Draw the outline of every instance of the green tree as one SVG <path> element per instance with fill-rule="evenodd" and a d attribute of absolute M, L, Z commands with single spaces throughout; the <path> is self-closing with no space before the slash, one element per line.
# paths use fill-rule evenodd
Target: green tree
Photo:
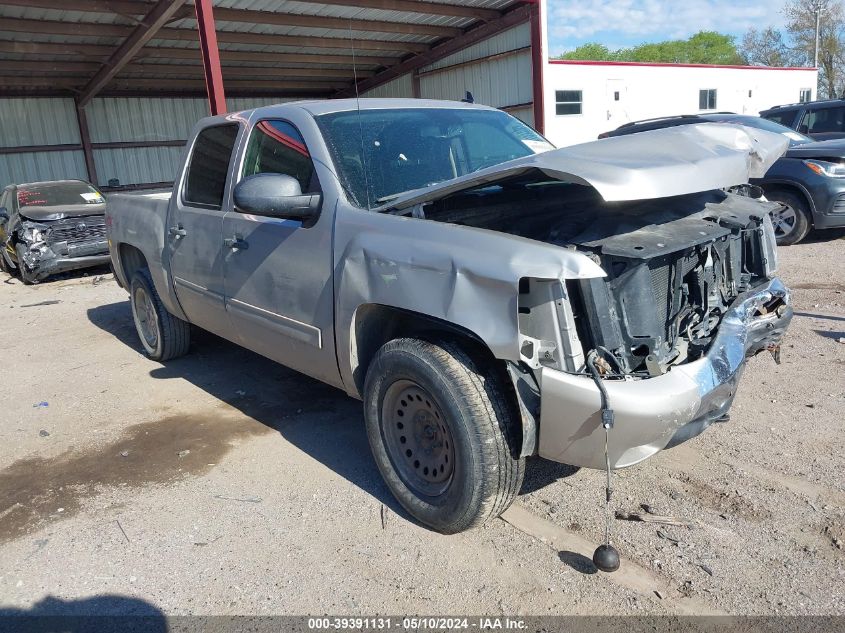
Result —
<path fill-rule="evenodd" d="M 731 64 L 742 64 L 742 58 L 738 51 L 733 37 L 710 31 L 702 31 L 685 40 L 671 40 L 654 43 L 645 43 L 628 49 L 611 50 L 601 43 L 587 43 L 560 57 L 561 59 L 578 60 L 648 62 L 657 63 Z"/>
<path fill-rule="evenodd" d="M 616 61 L 616 52 L 612 51 L 605 45 L 597 43 L 587 43 L 578 47 L 570 52 L 560 56 L 559 59 L 576 60 L 603 61 Z"/>

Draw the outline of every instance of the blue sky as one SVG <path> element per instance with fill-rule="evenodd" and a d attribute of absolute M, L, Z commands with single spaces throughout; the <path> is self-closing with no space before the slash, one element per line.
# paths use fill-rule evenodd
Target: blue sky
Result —
<path fill-rule="evenodd" d="M 613 49 L 668 39 L 686 38 L 700 30 L 712 30 L 740 37 L 750 27 L 783 26 L 782 0 L 548 0 L 548 30 L 550 54 L 554 56 L 573 49 L 582 43 L 597 41 Z"/>

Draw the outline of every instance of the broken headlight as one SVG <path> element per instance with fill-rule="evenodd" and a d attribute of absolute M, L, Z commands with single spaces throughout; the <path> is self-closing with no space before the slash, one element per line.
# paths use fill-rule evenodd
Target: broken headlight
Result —
<path fill-rule="evenodd" d="M 24 241 L 31 244 L 44 241 L 46 236 L 47 228 L 46 226 L 29 224 L 23 227 L 21 235 Z"/>

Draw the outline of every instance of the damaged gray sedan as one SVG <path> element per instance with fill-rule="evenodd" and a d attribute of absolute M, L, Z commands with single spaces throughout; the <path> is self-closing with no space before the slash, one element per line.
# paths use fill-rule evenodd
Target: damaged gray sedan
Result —
<path fill-rule="evenodd" d="M 780 340 L 792 316 L 789 292 L 777 277 L 776 241 L 769 215 L 776 205 L 728 192 L 763 174 L 787 148 L 784 137 L 737 126 L 706 124 L 617 138 L 556 150 L 530 128 L 503 112 L 477 105 L 437 101 L 368 99 L 298 102 L 205 119 L 194 130 L 172 194 L 118 195 L 109 204 L 111 254 L 117 281 L 129 291 L 135 325 L 147 355 L 162 362 L 189 351 L 190 322 L 362 399 L 367 431 L 375 461 L 395 497 L 422 523 L 447 534 L 476 526 L 504 511 L 519 492 L 526 457 L 534 455 L 580 467 L 625 468 L 695 436 L 714 422 L 726 420 L 746 359 L 767 350 L 778 358 Z"/>
<path fill-rule="evenodd" d="M 0 269 L 11 273 L 17 272 L 25 284 L 34 284 L 56 273 L 109 263 L 105 226 L 105 199 L 99 191 L 87 182 L 76 180 L 63 180 L 13 185 L 6 187 L 0 196 Z"/>

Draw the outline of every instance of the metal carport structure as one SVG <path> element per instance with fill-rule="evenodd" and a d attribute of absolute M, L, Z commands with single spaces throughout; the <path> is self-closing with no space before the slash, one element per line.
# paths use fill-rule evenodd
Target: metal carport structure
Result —
<path fill-rule="evenodd" d="M 111 178 L 111 173 L 129 174 L 133 169 L 122 169 L 136 158 L 153 163 L 181 152 L 187 132 L 184 124 L 169 129 L 155 116 L 177 115 L 191 122 L 203 114 L 298 98 L 328 98 L 352 95 L 463 98 L 466 89 L 474 92 L 477 100 L 506 109 L 542 129 L 542 25 L 539 0 L 464 0 L 458 3 L 439 0 L 198 0 L 5 0 L 0 2 L 0 172 L 3 177 L 3 161 L 28 160 L 39 166 L 60 157 L 77 170 L 81 158 L 88 180 L 102 185 L 161 185 L 160 178 L 148 173 L 145 182 L 127 182 L 140 177 Z M 76 134 L 60 130 L 54 135 L 48 118 L 74 124 Z M 8 166 L 9 179 L 19 165 Z M 61 165 L 44 171 L 61 172 Z"/>

